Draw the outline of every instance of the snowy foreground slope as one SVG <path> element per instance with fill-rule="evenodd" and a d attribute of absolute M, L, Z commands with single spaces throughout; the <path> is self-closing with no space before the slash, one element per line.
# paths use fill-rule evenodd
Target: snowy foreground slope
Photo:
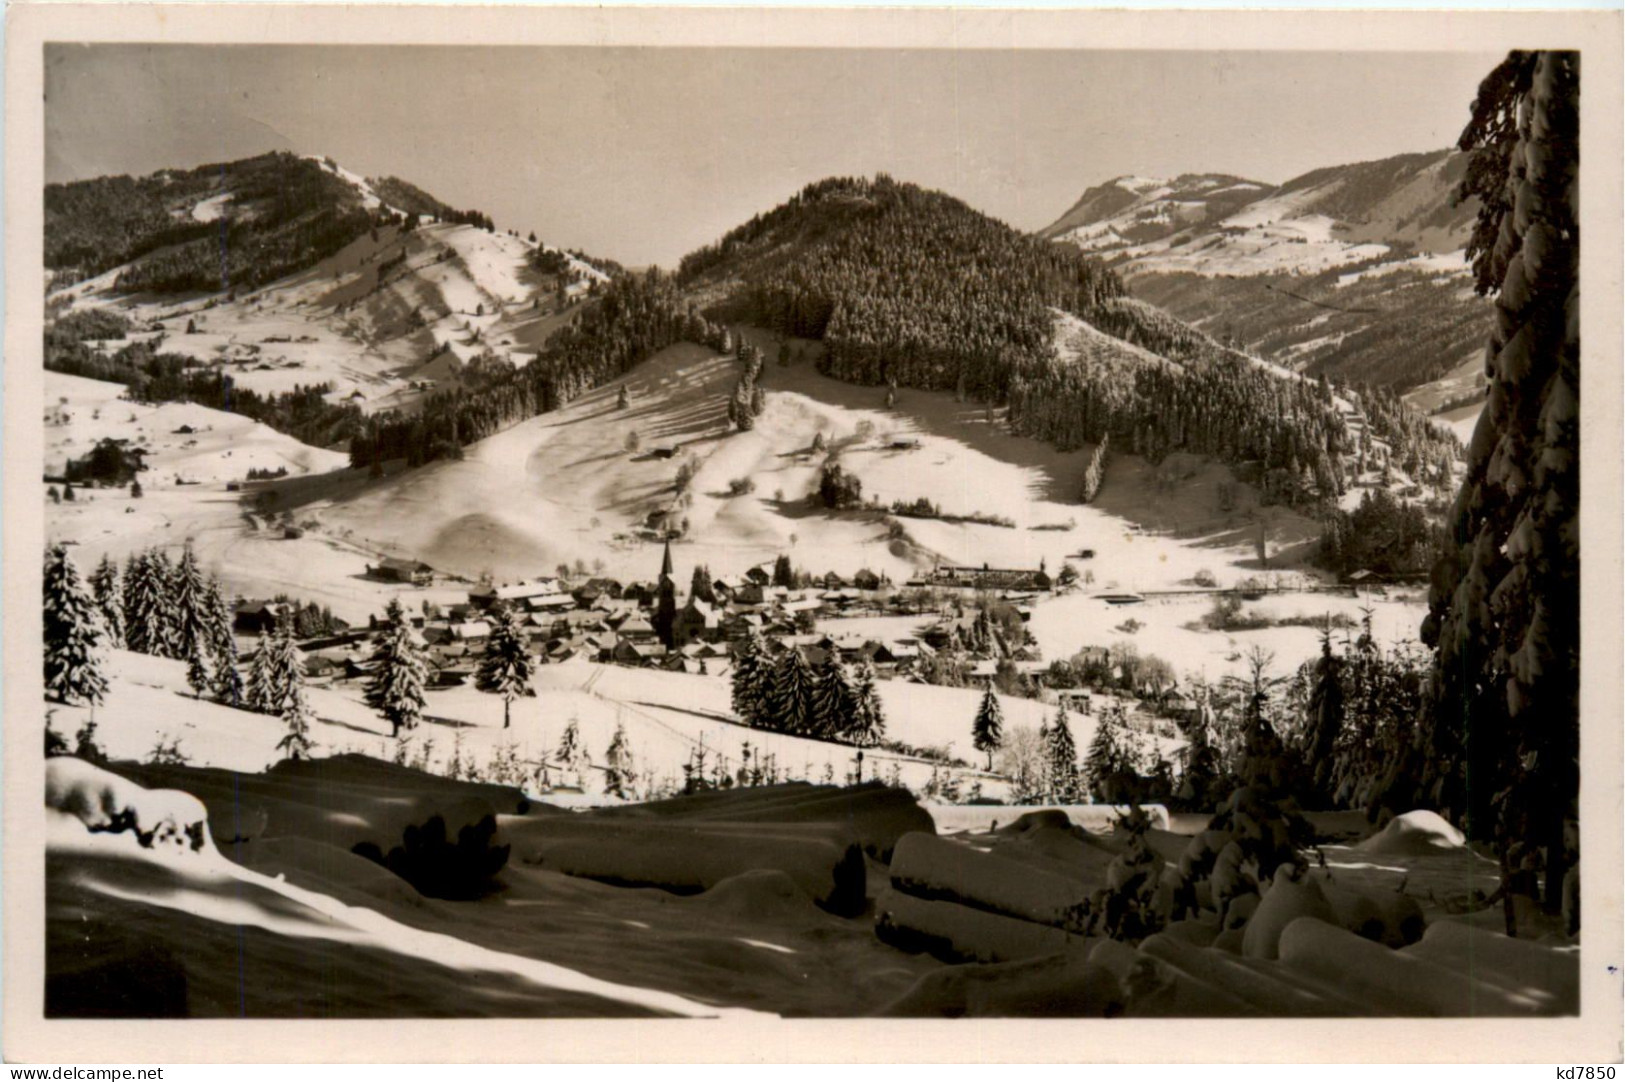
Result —
<path fill-rule="evenodd" d="M 113 761 L 101 767 L 69 757 L 49 760 L 47 884 L 48 1004 L 55 1015 L 317 1017 L 714 1015 L 739 1009 L 785 1015 L 1373 1015 L 1554 1014 L 1574 1010 L 1577 952 L 1569 939 L 1506 940 L 1499 907 L 1484 908 L 1498 869 L 1431 812 L 1406 815 L 1375 835 L 1357 814 L 1311 817 L 1324 865 L 1265 876 L 1241 851 L 1277 828 L 1243 797 L 1213 819 L 1157 817 L 1138 835 L 1098 815 L 1080 829 L 1065 812 L 989 807 L 940 812 L 876 781 L 850 788 L 797 782 L 621 805 L 587 793 L 454 780 L 376 759 L 388 742 L 375 718 L 346 689 L 312 688 L 317 760 L 277 761 L 277 720 L 189 698 L 177 663 L 120 652 L 95 731 Z M 788 760 L 794 740 L 727 725 L 722 681 L 575 663 L 544 667 L 537 700 L 523 702 L 505 734 L 496 697 L 466 692 L 469 715 L 433 699 L 417 740 L 436 732 L 470 758 L 514 740 L 522 758 L 548 755 L 540 735 L 562 709 L 574 711 L 589 750 L 623 724 L 640 759 L 663 770 L 705 738 L 719 752 L 730 729 Z M 1133 946 L 1104 936 L 1088 915 L 1135 881 L 1150 904 L 1186 915 Z M 887 710 L 912 737 L 958 706 L 953 689 L 885 685 Z M 52 724 L 70 733 L 89 719 L 82 708 L 53 707 Z M 165 764 L 148 749 L 175 737 L 192 764 Z M 1519 928 L 1538 936 L 1550 929 L 1523 906 Z M 903 760 L 905 780 L 927 768 Z M 916 704 L 894 691 L 935 695 Z"/>
<path fill-rule="evenodd" d="M 1079 901 L 1117 888 L 1125 870 L 1148 859 L 1176 878 L 1210 839 L 1154 830 L 1138 837 L 1090 834 L 1039 812 L 990 833 L 943 839 L 907 795 L 873 785 L 847 790 L 799 785 L 706 794 L 596 815 L 569 814 L 502 787 L 452 782 L 357 756 L 282 764 L 264 775 L 58 758 L 47 763 L 47 1013 L 58 1017 L 717 1016 L 749 1010 L 788 1015 L 1366 1016 L 1563 1014 L 1577 1009 L 1577 953 L 1560 941 L 1513 940 L 1442 913 L 1441 899 L 1486 875 L 1437 817 L 1408 815 L 1360 846 L 1326 845 L 1327 866 L 1294 882 L 1284 870 L 1248 905 L 1230 903 L 1226 920 L 1180 919 L 1136 945 L 1076 931 Z"/>

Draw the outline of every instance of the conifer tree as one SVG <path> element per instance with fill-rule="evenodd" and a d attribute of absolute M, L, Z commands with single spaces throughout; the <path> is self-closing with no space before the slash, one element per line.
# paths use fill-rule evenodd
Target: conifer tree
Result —
<path fill-rule="evenodd" d="M 153 647 L 149 652 L 162 657 L 181 659 L 185 656 L 180 650 L 179 629 L 179 617 L 175 601 L 175 568 L 168 555 L 161 547 L 149 551 L 148 564 L 151 588 L 157 598 L 150 617 L 152 626 L 149 632 Z"/>
<path fill-rule="evenodd" d="M 1052 801 L 1063 804 L 1077 803 L 1077 749 L 1070 726 L 1066 707 L 1064 701 L 1058 708 L 1053 725 L 1049 726 L 1045 735 L 1043 750 L 1048 790 Z"/>
<path fill-rule="evenodd" d="M 296 680 L 289 685 L 280 712 L 287 731 L 276 747 L 283 752 L 285 760 L 306 760 L 310 758 L 314 747 L 310 732 L 312 718 L 303 682 L 302 666 L 289 671 L 300 673 Z"/>
<path fill-rule="evenodd" d="M 697 564 L 694 568 L 691 579 L 690 599 L 713 605 L 717 602 L 712 580 L 708 567 L 704 564 Z"/>
<path fill-rule="evenodd" d="M 1335 749 L 1342 732 L 1344 717 L 1342 660 L 1333 654 L 1330 627 L 1322 630 L 1321 655 L 1315 665 L 1302 750 L 1305 763 L 1314 792 L 1323 801 L 1330 797 L 1336 761 Z"/>
<path fill-rule="evenodd" d="M 636 770 L 634 758 L 623 723 L 618 721 L 610 744 L 605 755 L 605 793 L 620 799 L 633 799 Z"/>
<path fill-rule="evenodd" d="M 233 656 L 216 654 L 211 689 L 215 699 L 225 705 L 235 707 L 244 705 L 245 691 L 242 677 L 238 670 Z"/>
<path fill-rule="evenodd" d="M 391 736 L 398 738 L 402 731 L 415 728 L 421 716 L 425 701 L 426 666 L 409 624 L 403 621 L 394 625 L 380 637 L 371 656 L 374 668 L 365 690 L 367 704 L 380 713 L 391 726 Z"/>
<path fill-rule="evenodd" d="M 504 705 L 504 729 L 511 725 L 511 705 L 514 699 L 529 693 L 534 671 L 534 664 L 516 616 L 510 608 L 499 605 L 491 617 L 493 625 L 476 673 L 476 687 L 482 691 L 501 694 Z"/>
<path fill-rule="evenodd" d="M 211 686 L 211 674 L 208 662 L 205 657 L 206 646 L 200 640 L 193 643 L 187 662 L 186 678 L 189 687 L 193 690 L 195 698 L 201 698 L 202 693 Z"/>
<path fill-rule="evenodd" d="M 778 731 L 798 735 L 811 735 L 815 732 L 813 702 L 818 678 L 803 653 L 792 645 L 787 649 L 774 666 L 769 705 L 770 726 Z"/>
<path fill-rule="evenodd" d="M 831 647 L 817 673 L 812 709 L 813 731 L 823 739 L 838 739 L 850 736 L 856 728 L 856 717 L 854 688 L 837 650 Z"/>
<path fill-rule="evenodd" d="M 294 699 L 298 697 L 301 709 L 309 713 L 304 691 L 306 673 L 302 655 L 294 636 L 292 619 L 284 617 L 271 644 L 270 711 L 287 718 Z"/>
<path fill-rule="evenodd" d="M 1115 796 L 1115 776 L 1123 770 L 1125 757 L 1119 731 L 1120 712 L 1114 707 L 1102 711 L 1086 757 L 1085 764 L 1091 790 L 1100 800 L 1111 801 Z"/>
<path fill-rule="evenodd" d="M 1578 791 L 1580 363 L 1579 318 L 1579 52 L 1514 52 L 1484 79 L 1458 147 L 1471 155 L 1459 194 L 1477 197 L 1481 208 L 1468 248 L 1479 293 L 1496 295 L 1496 321 L 1487 350 L 1488 397 L 1468 450 L 1465 478 L 1455 504 L 1448 548 L 1434 576 L 1423 640 L 1436 649 L 1430 704 L 1385 797 L 1390 806 L 1431 806 L 1461 816 L 1470 837 L 1526 841 L 1544 854 L 1545 904 L 1557 908 L 1566 868 L 1564 819 L 1573 813 Z"/>
<path fill-rule="evenodd" d="M 118 566 L 108 555 L 104 555 L 89 580 L 93 594 L 107 637 L 107 645 L 122 648 L 125 644 L 124 618 L 121 581 Z"/>
<path fill-rule="evenodd" d="M 583 781 L 582 774 L 590 763 L 590 758 L 581 739 L 578 719 L 573 715 L 566 724 L 555 756 L 563 772 L 567 775 L 574 775 L 578 784 Z"/>
<path fill-rule="evenodd" d="M 224 663 L 235 664 L 237 650 L 234 632 L 234 610 L 232 598 L 226 594 L 217 578 L 211 576 L 206 587 L 208 613 L 207 630 L 210 651 L 217 666 Z"/>
<path fill-rule="evenodd" d="M 972 739 L 974 749 L 987 754 L 987 769 L 992 770 L 992 754 L 1003 745 L 1003 723 L 1002 710 L 990 680 L 973 723 Z"/>
<path fill-rule="evenodd" d="M 191 542 L 185 544 L 180 560 L 175 564 L 170 578 L 169 608 L 172 615 L 171 632 L 171 647 L 175 652 L 173 656 L 189 659 L 201 655 L 211 644 L 212 638 L 210 626 L 215 614 Z"/>
<path fill-rule="evenodd" d="M 250 661 L 243 705 L 250 710 L 261 713 L 277 713 L 274 705 L 277 701 L 276 690 L 274 686 L 274 665 L 272 641 L 263 629 L 259 635 Z"/>
<path fill-rule="evenodd" d="M 877 690 L 875 670 L 870 662 L 866 659 L 857 664 L 853 684 L 853 724 L 848 733 L 848 740 L 861 747 L 877 746 L 884 737 L 886 723 L 882 704 Z"/>
<path fill-rule="evenodd" d="M 158 656 L 168 656 L 168 630 L 171 624 L 167 609 L 169 601 L 166 577 L 154 550 L 148 550 L 132 556 L 124 578 L 124 624 L 128 647 L 133 651 Z"/>
<path fill-rule="evenodd" d="M 732 676 L 732 704 L 734 712 L 746 724 L 759 727 L 764 726 L 772 671 L 771 664 L 765 653 L 765 645 L 759 632 L 751 626 L 740 645 Z"/>
<path fill-rule="evenodd" d="M 89 589 L 81 580 L 64 546 L 56 545 L 49 550 L 45 564 L 43 589 L 44 675 L 46 694 L 57 702 L 99 704 L 105 697 L 109 684 L 102 667 L 106 636 L 95 601 Z"/>

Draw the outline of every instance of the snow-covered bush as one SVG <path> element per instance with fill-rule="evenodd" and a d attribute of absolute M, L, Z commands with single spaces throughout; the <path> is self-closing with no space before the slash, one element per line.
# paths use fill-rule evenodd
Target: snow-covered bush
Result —
<path fill-rule="evenodd" d="M 49 759 L 46 772 L 46 807 L 78 819 L 90 832 L 131 833 L 143 848 L 168 847 L 196 851 L 212 845 L 208 829 L 207 812 L 202 802 L 189 793 L 168 789 L 147 789 L 78 757 L 62 756 Z"/>

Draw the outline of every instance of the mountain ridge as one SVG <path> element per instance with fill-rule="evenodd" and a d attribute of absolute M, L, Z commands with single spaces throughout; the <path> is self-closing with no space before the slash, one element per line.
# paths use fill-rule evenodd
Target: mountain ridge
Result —
<path fill-rule="evenodd" d="M 1379 444 L 1410 475 L 1433 474 L 1452 452 L 1447 440 L 1393 404 L 1366 394 L 1358 405 L 1283 368 L 1260 363 L 1201 329 L 1127 295 L 1120 275 L 1093 256 L 1022 233 L 945 193 L 879 176 L 819 180 L 685 257 L 674 276 L 658 272 L 609 280 L 589 264 L 492 228 L 488 218 L 468 211 L 475 225 L 416 224 L 378 193 L 430 209 L 427 192 L 387 178 L 374 184 L 325 159 L 268 156 L 271 163 L 310 180 L 372 223 L 336 253 L 270 288 L 174 305 L 129 296 L 129 265 L 94 280 L 96 302 L 129 306 L 197 363 L 251 389 L 320 371 L 327 401 L 342 408 L 354 466 L 404 456 L 413 464 L 457 455 L 460 448 L 612 380 L 677 341 L 710 343 L 725 324 L 746 324 L 821 343 L 819 371 L 849 383 L 948 391 L 1007 411 L 1010 430 L 1070 450 L 1105 442 L 1155 461 L 1175 451 L 1194 451 L 1249 470 L 1270 499 L 1308 507 L 1341 497 L 1355 456 Z M 1186 179 L 1221 201 L 1251 197 L 1250 183 L 1214 173 Z M 221 185 L 203 182 L 169 198 L 176 207 L 223 206 Z M 1072 335 L 1066 357 L 1056 350 L 1058 315 L 1079 319 L 1099 334 Z M 1168 194 L 1153 182 L 1126 177 L 1118 186 L 1156 199 Z M 211 401 L 226 399 L 225 389 L 183 374 Z M 602 294 L 575 319 L 575 305 L 609 281 Z M 88 292 L 76 286 L 63 299 L 85 304 Z"/>

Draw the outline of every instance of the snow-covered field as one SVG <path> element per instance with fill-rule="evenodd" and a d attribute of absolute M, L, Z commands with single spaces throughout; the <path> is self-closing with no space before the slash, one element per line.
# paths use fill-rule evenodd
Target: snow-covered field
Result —
<path fill-rule="evenodd" d="M 1113 606 L 1092 595 L 1077 592 L 1036 606 L 1030 625 L 1047 658 L 1067 658 L 1082 647 L 1130 643 L 1142 654 L 1166 659 L 1180 676 L 1200 677 L 1212 683 L 1229 676 L 1245 676 L 1248 655 L 1256 645 L 1273 654 L 1272 675 L 1285 676 L 1319 653 L 1320 632 L 1311 626 L 1291 626 L 1232 631 L 1190 630 L 1210 609 L 1213 600 L 1205 596 L 1154 597 L 1133 606 Z M 1385 646 L 1418 642 L 1420 624 L 1426 613 L 1425 592 L 1386 597 L 1352 597 L 1345 594 L 1274 593 L 1244 605 L 1244 612 L 1278 618 L 1342 616 L 1358 623 L 1366 606 L 1371 607 L 1374 635 Z M 1117 629 L 1130 619 L 1143 625 L 1130 634 Z M 1341 642 L 1345 632 L 1334 631 L 1334 640 Z"/>
<path fill-rule="evenodd" d="M 548 763 L 547 783 L 585 790 L 579 798 L 563 795 L 549 799 L 603 804 L 601 772 L 591 768 L 581 777 L 562 775 L 555 755 L 566 727 L 573 721 L 592 762 L 601 767 L 617 726 L 624 726 L 640 777 L 639 790 L 671 792 L 682 787 L 684 767 L 703 749 L 708 773 L 719 760 L 731 775 L 744 764 L 745 754 L 774 757 L 780 771 L 796 780 L 841 782 L 856 770 L 855 748 L 751 729 L 733 720 L 728 679 L 574 661 L 538 668 L 534 696 L 514 702 L 510 728 L 503 729 L 503 700 L 469 686 L 429 691 L 424 724 L 408 735 L 407 756 L 425 756 L 431 768 L 444 772 L 455 754 L 484 770 L 502 752 L 512 750 L 530 773 L 533 790 L 543 785 L 538 769 Z M 281 760 L 282 721 L 194 697 L 186 686 L 184 663 L 118 650 L 111 657 L 112 691 L 95 713 L 99 739 L 113 758 L 146 759 L 158 744 L 175 741 L 193 763 L 255 773 Z M 981 771 L 981 756 L 971 749 L 971 726 L 982 692 L 882 680 L 878 686 L 886 714 L 886 736 L 915 747 L 940 747 L 972 764 L 956 770 L 966 787 L 977 781 L 989 798 L 1006 794 L 1006 782 Z M 354 752 L 388 759 L 397 751 L 388 724 L 364 703 L 362 680 L 312 684 L 313 736 L 320 756 Z M 924 788 L 934 769 L 929 761 L 870 748 L 864 752 L 863 778 L 895 779 L 918 791 Z M 1007 730 L 1038 727 L 1050 709 L 1034 701 L 1000 696 Z M 56 706 L 52 725 L 70 738 L 91 714 L 85 706 Z M 1098 717 L 1074 713 L 1070 719 L 1075 741 L 1084 748 L 1093 737 Z M 1174 744 L 1160 741 L 1165 754 Z"/>
<path fill-rule="evenodd" d="M 140 475 L 144 495 L 135 499 L 127 489 L 77 489 L 73 502 L 50 503 L 41 484 L 38 498 L 46 502 L 46 537 L 70 545 L 76 562 L 87 572 L 106 554 L 121 562 L 132 552 L 157 545 L 176 550 L 190 538 L 207 573 L 219 575 L 230 591 L 240 596 L 268 598 L 281 593 L 332 607 L 339 615 L 362 620 L 385 605 L 399 590 L 362 577 L 373 555 L 343 538 L 310 533 L 291 539 L 265 516 L 248 512 L 240 494 L 225 487 L 244 478 L 250 468 L 288 470 L 290 477 L 319 489 L 366 482 L 346 469 L 347 456 L 307 446 L 243 417 L 185 403 L 145 406 L 121 399 L 122 385 L 46 372 L 45 460 L 47 472 L 59 472 L 68 458 L 86 456 L 101 438 L 121 438 L 148 449 L 148 470 Z M 467 587 L 451 586 L 414 593 L 436 601 L 463 601 Z"/>

